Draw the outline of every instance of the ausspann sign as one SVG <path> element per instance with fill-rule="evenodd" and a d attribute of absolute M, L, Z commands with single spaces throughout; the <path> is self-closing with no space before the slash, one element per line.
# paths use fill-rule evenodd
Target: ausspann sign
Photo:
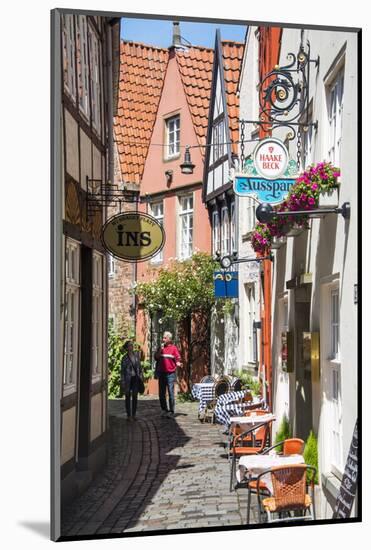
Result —
<path fill-rule="evenodd" d="M 291 187 L 296 182 L 293 178 L 297 173 L 297 166 L 295 161 L 290 159 L 288 152 L 283 142 L 275 138 L 267 138 L 260 141 L 253 154 L 253 158 L 247 159 L 242 174 L 236 174 L 234 181 L 234 190 L 237 195 L 244 196 L 250 196 L 260 202 L 264 202 L 272 204 L 280 204 L 287 196 Z"/>
<path fill-rule="evenodd" d="M 165 243 L 165 233 L 161 224 L 153 217 L 143 213 L 137 212 L 119 214 L 109 219 L 102 228 L 102 240 L 104 248 L 112 255 L 117 258 L 131 262 L 148 260 L 157 254 L 163 247 Z"/>

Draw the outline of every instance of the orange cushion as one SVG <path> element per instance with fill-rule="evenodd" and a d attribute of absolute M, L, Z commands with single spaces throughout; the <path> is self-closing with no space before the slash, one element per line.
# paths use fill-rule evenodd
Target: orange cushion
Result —
<path fill-rule="evenodd" d="M 277 507 L 276 500 L 274 497 L 270 497 L 262 500 L 262 504 L 266 511 L 274 512 L 277 511 Z M 306 494 L 305 497 L 305 502 L 304 507 L 307 508 L 311 506 L 312 502 L 310 495 Z M 287 507 L 288 510 L 293 509 L 295 508 L 293 508 Z M 280 507 L 280 510 L 285 509 L 284 507 Z"/>

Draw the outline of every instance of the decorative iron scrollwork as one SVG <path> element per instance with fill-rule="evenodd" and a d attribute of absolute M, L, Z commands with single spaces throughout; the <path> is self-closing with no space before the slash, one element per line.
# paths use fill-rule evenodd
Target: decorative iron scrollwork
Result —
<path fill-rule="evenodd" d="M 101 212 L 103 207 L 106 207 L 118 205 L 121 211 L 122 203 L 133 203 L 138 201 L 139 191 L 123 189 L 119 189 L 118 185 L 109 183 L 103 183 L 102 180 L 94 179 L 86 178 L 87 190 L 86 198 L 87 204 L 86 212 L 87 217 L 91 216 L 96 212 Z"/>
<path fill-rule="evenodd" d="M 289 64 L 282 67 L 277 66 L 264 77 L 260 84 L 259 95 L 260 112 L 258 120 L 240 120 L 240 124 L 252 123 L 259 126 L 267 133 L 279 127 L 285 127 L 289 130 L 287 138 L 292 141 L 297 135 L 296 127 L 303 127 L 316 126 L 317 122 L 310 122 L 308 110 L 309 96 L 310 64 L 315 63 L 316 68 L 319 62 L 319 57 L 315 60 L 310 58 L 310 44 L 308 40 L 306 52 L 301 44 L 298 54 L 288 53 Z"/>

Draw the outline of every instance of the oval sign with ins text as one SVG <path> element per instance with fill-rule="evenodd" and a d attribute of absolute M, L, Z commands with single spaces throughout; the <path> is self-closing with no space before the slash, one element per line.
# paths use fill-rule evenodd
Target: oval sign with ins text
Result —
<path fill-rule="evenodd" d="M 137 212 L 129 212 L 119 214 L 109 219 L 102 228 L 102 239 L 103 245 L 108 252 L 116 258 L 125 260 L 131 262 L 148 260 L 157 254 L 163 247 L 165 243 L 165 233 L 161 224 L 153 217 L 143 213 Z"/>

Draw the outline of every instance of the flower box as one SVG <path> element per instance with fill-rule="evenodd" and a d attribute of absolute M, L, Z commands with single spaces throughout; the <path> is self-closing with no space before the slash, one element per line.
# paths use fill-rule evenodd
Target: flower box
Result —
<path fill-rule="evenodd" d="M 271 248 L 274 249 L 278 249 L 284 244 L 287 242 L 286 236 L 277 237 L 275 236 L 272 241 Z"/>
<path fill-rule="evenodd" d="M 325 192 L 321 192 L 319 195 L 318 204 L 318 208 L 324 208 L 322 209 L 333 208 L 337 208 L 338 206 L 339 198 L 339 192 L 338 188 L 333 188 Z"/>
<path fill-rule="evenodd" d="M 296 224 L 292 225 L 289 230 L 286 234 L 286 237 L 295 237 L 301 234 L 304 230 L 304 228 L 303 227 Z"/>

